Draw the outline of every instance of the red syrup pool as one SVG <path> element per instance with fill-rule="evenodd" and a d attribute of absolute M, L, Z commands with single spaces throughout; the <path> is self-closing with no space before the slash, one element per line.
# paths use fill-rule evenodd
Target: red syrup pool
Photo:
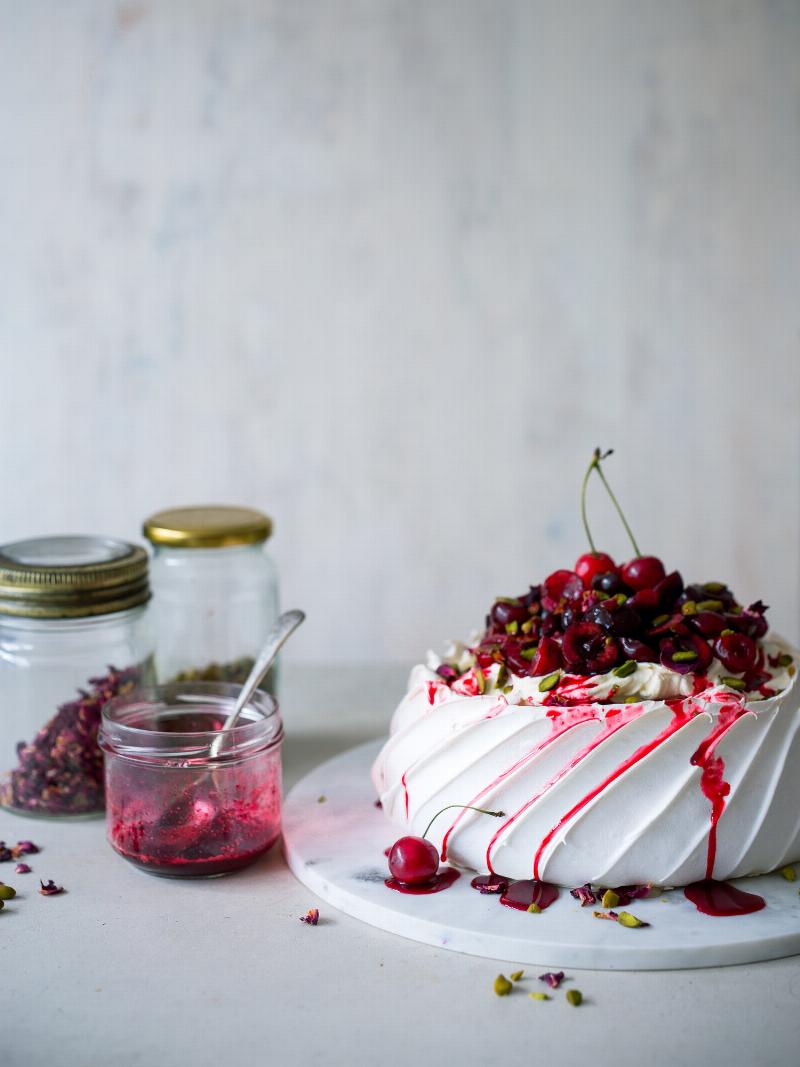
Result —
<path fill-rule="evenodd" d="M 444 867 L 436 874 L 430 882 L 424 885 L 406 885 L 393 878 L 386 879 L 384 883 L 387 887 L 395 891 L 411 895 L 425 895 L 439 892 L 446 889 L 459 879 L 460 871 L 450 867 Z"/>
<path fill-rule="evenodd" d="M 743 891 L 726 882 L 720 882 L 710 879 L 706 879 L 687 886 L 684 891 L 685 895 L 697 908 L 701 913 L 713 916 L 735 916 L 753 913 L 765 908 L 765 901 L 761 896 Z"/>
<path fill-rule="evenodd" d="M 506 892 L 512 880 L 501 876 L 493 875 L 478 875 L 472 879 L 470 884 L 472 888 L 484 894 L 498 894 Z"/>
<path fill-rule="evenodd" d="M 527 911 L 533 903 L 543 910 L 553 903 L 559 896 L 558 886 L 538 880 L 520 880 L 511 883 L 500 898 L 500 903 L 517 910 Z"/>

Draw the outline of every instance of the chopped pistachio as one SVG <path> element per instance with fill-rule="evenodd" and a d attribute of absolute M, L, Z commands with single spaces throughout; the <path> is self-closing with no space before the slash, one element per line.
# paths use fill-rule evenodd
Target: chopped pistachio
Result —
<path fill-rule="evenodd" d="M 518 623 L 515 619 L 514 621 L 510 622 L 505 626 L 505 630 L 508 635 L 516 635 L 518 632 Z"/>
<path fill-rule="evenodd" d="M 610 599 L 610 595 L 604 592 L 599 590 L 594 590 L 594 597 L 599 601 L 604 601 Z"/>
<path fill-rule="evenodd" d="M 786 880 L 793 883 L 796 879 L 796 872 L 794 866 L 789 865 L 784 867 L 780 870 L 781 876 Z"/>
<path fill-rule="evenodd" d="M 474 671 L 479 693 L 482 694 L 486 691 L 486 678 L 481 667 L 476 664 L 474 668 Z"/>
<path fill-rule="evenodd" d="M 538 646 L 533 646 L 521 650 L 520 655 L 525 659 L 530 661 L 534 658 L 538 650 Z"/>
<path fill-rule="evenodd" d="M 566 1001 L 573 1006 L 580 1006 L 583 1000 L 582 993 L 577 989 L 572 988 L 566 991 Z"/>
<path fill-rule="evenodd" d="M 790 667 L 793 663 L 793 657 L 787 653 L 781 653 L 778 657 L 778 666 L 783 667 Z"/>
<path fill-rule="evenodd" d="M 714 581 L 711 581 L 703 583 L 703 590 L 711 594 L 717 594 L 721 592 L 726 588 L 725 583 Z"/>
<path fill-rule="evenodd" d="M 729 628 L 724 628 L 721 632 L 720 636 L 727 636 L 731 635 L 735 633 L 735 631 Z"/>
<path fill-rule="evenodd" d="M 513 684 L 509 684 L 502 687 L 502 691 L 504 695 L 507 695 L 513 691 Z"/>
<path fill-rule="evenodd" d="M 0 883 L 0 901 L 11 900 L 16 896 L 16 891 L 10 886 Z"/>
<path fill-rule="evenodd" d="M 328 798 L 324 795 L 320 795 L 317 800 L 317 803 L 321 804 L 326 802 Z"/>
<path fill-rule="evenodd" d="M 551 999 L 547 993 L 535 991 L 528 994 L 529 998 L 538 1001 L 547 1001 Z"/>
<path fill-rule="evenodd" d="M 697 606 L 695 602 L 696 601 L 688 600 L 681 607 L 681 611 L 683 615 L 695 615 L 697 612 Z"/>
<path fill-rule="evenodd" d="M 658 627 L 665 623 L 669 620 L 670 616 L 669 614 L 659 614 L 653 621 L 653 626 Z"/>
<path fill-rule="evenodd" d="M 720 681 L 727 686 L 738 691 L 743 691 L 748 687 L 743 679 L 729 676 L 723 676 Z"/>
<path fill-rule="evenodd" d="M 522 978 L 524 974 L 524 970 L 518 970 L 510 974 L 510 979 L 514 982 L 518 982 Z"/>
<path fill-rule="evenodd" d="M 697 659 L 698 657 L 696 652 L 688 650 L 682 650 L 675 652 L 672 656 L 672 662 L 691 662 Z"/>
<path fill-rule="evenodd" d="M 601 901 L 601 906 L 605 908 L 615 908 L 619 903 L 620 897 L 613 889 L 607 889 L 603 895 Z"/>
<path fill-rule="evenodd" d="M 720 612 L 723 608 L 723 604 L 720 600 L 712 599 L 708 599 L 696 603 L 697 609 L 699 611 Z"/>
<path fill-rule="evenodd" d="M 618 666 L 614 668 L 612 672 L 615 676 L 623 678 L 629 676 L 636 671 L 637 667 L 636 660 L 629 659 Z"/>
<path fill-rule="evenodd" d="M 533 619 L 529 619 L 522 623 L 521 627 L 522 633 L 526 634 L 530 633 L 533 627 Z"/>
<path fill-rule="evenodd" d="M 642 698 L 638 695 L 632 695 L 625 697 L 623 702 L 626 704 L 633 704 L 638 702 Z"/>
<path fill-rule="evenodd" d="M 629 928 L 644 927 L 649 925 L 636 917 L 632 914 L 626 911 L 623 911 L 618 914 L 617 920 L 619 924 Z"/>
<path fill-rule="evenodd" d="M 512 984 L 504 975 L 500 974 L 496 978 L 494 982 L 494 991 L 497 996 L 505 996 L 509 995 L 513 988 Z"/>
<path fill-rule="evenodd" d="M 627 602 L 628 598 L 627 594 L 621 593 L 617 593 L 613 599 L 621 606 Z"/>
<path fill-rule="evenodd" d="M 542 908 L 534 902 L 529 905 L 527 909 L 526 909 L 528 913 L 534 914 L 538 914 L 542 912 Z"/>
<path fill-rule="evenodd" d="M 501 688 L 507 684 L 508 678 L 508 671 L 505 664 L 501 664 L 498 671 L 496 679 L 496 687 Z"/>
<path fill-rule="evenodd" d="M 540 692 L 546 692 L 552 690 L 558 683 L 561 676 L 561 670 L 557 670 L 543 678 L 540 682 L 538 687 Z"/>

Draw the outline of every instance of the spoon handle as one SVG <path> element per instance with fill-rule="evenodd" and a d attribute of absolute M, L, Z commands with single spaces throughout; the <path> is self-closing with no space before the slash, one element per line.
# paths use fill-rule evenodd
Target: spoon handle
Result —
<path fill-rule="evenodd" d="M 268 636 L 265 644 L 243 686 L 234 708 L 223 724 L 222 730 L 211 744 L 211 757 L 218 756 L 226 732 L 235 726 L 241 713 L 253 696 L 258 686 L 275 660 L 279 651 L 288 638 L 304 621 L 305 615 L 301 610 L 293 609 L 280 615 Z"/>

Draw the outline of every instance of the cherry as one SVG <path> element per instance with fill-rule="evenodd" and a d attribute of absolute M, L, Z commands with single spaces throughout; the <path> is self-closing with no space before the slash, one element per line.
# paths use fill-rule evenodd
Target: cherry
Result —
<path fill-rule="evenodd" d="M 658 600 L 659 606 L 665 610 L 670 609 L 683 591 L 684 585 L 682 577 L 678 571 L 673 571 L 658 582 L 653 588 Z"/>
<path fill-rule="evenodd" d="M 757 658 L 757 649 L 753 640 L 745 634 L 738 633 L 720 635 L 714 645 L 716 654 L 726 668 L 734 673 L 745 673 L 751 670 L 755 666 Z"/>
<path fill-rule="evenodd" d="M 562 651 L 557 641 L 550 637 L 543 637 L 539 644 L 536 655 L 531 662 L 530 674 L 534 676 L 547 675 L 558 669 L 562 666 Z"/>
<path fill-rule="evenodd" d="M 710 638 L 718 636 L 724 629 L 728 628 L 725 617 L 720 613 L 713 611 L 702 611 L 692 616 L 688 616 L 686 621 L 691 628 L 702 634 L 705 638 Z"/>
<path fill-rule="evenodd" d="M 490 615 L 491 621 L 501 629 L 513 622 L 520 624 L 526 621 L 529 616 L 528 608 L 520 601 L 509 598 L 496 601 L 491 610 Z"/>
<path fill-rule="evenodd" d="M 649 645 L 637 639 L 623 636 L 620 640 L 620 644 L 623 652 L 627 658 L 632 659 L 638 662 L 656 662 L 659 657 L 655 650 Z"/>
<path fill-rule="evenodd" d="M 610 632 L 617 636 L 623 636 L 632 637 L 639 633 L 642 625 L 640 616 L 635 609 L 627 604 L 616 606 L 616 609 L 611 612 L 611 619 Z"/>
<path fill-rule="evenodd" d="M 618 658 L 618 646 L 614 639 L 606 635 L 601 626 L 591 622 L 574 623 L 565 631 L 562 647 L 564 659 L 569 667 L 576 669 L 587 667 L 590 673 L 602 673 L 614 666 Z"/>
<path fill-rule="evenodd" d="M 569 601 L 579 599 L 583 591 L 583 583 L 579 576 L 573 571 L 562 569 L 554 572 L 546 578 L 542 586 L 542 595 L 543 605 L 549 610 L 553 610 L 558 607 L 562 598 Z"/>
<path fill-rule="evenodd" d="M 643 614 L 656 614 L 659 604 L 659 599 L 655 589 L 644 589 L 635 593 L 628 598 L 627 605 L 632 608 Z"/>
<path fill-rule="evenodd" d="M 593 588 L 593 580 L 601 575 L 616 572 L 616 565 L 609 555 L 601 552 L 593 553 L 583 554 L 575 564 L 574 570 L 581 579 L 585 589 Z"/>
<path fill-rule="evenodd" d="M 612 571 L 596 575 L 592 580 L 592 588 L 597 591 L 602 592 L 610 596 L 616 595 L 617 593 L 626 592 L 626 588 L 624 584 L 616 571 Z"/>
<path fill-rule="evenodd" d="M 660 648 L 660 660 L 663 665 L 681 674 L 694 673 L 703 673 L 709 666 L 713 657 L 710 647 L 699 635 L 675 635 L 662 640 Z"/>
<path fill-rule="evenodd" d="M 626 584 L 635 590 L 654 589 L 666 576 L 664 565 L 657 557 L 649 556 L 638 556 L 621 567 L 621 576 Z"/>
<path fill-rule="evenodd" d="M 424 838 L 413 836 L 406 836 L 397 840 L 391 847 L 388 858 L 388 863 L 391 874 L 399 882 L 405 885 L 423 885 L 431 881 L 438 871 L 439 863 L 439 854 L 435 846 Z"/>

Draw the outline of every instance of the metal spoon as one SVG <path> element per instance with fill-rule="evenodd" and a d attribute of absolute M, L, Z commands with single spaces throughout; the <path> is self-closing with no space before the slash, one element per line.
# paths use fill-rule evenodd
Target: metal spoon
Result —
<path fill-rule="evenodd" d="M 268 636 L 264 646 L 243 686 L 233 709 L 225 721 L 221 730 L 210 746 L 210 755 L 212 759 L 218 756 L 229 731 L 235 727 L 240 715 L 253 696 L 257 688 L 276 658 L 278 653 L 288 638 L 304 621 L 305 615 L 301 610 L 293 609 L 280 615 Z"/>

